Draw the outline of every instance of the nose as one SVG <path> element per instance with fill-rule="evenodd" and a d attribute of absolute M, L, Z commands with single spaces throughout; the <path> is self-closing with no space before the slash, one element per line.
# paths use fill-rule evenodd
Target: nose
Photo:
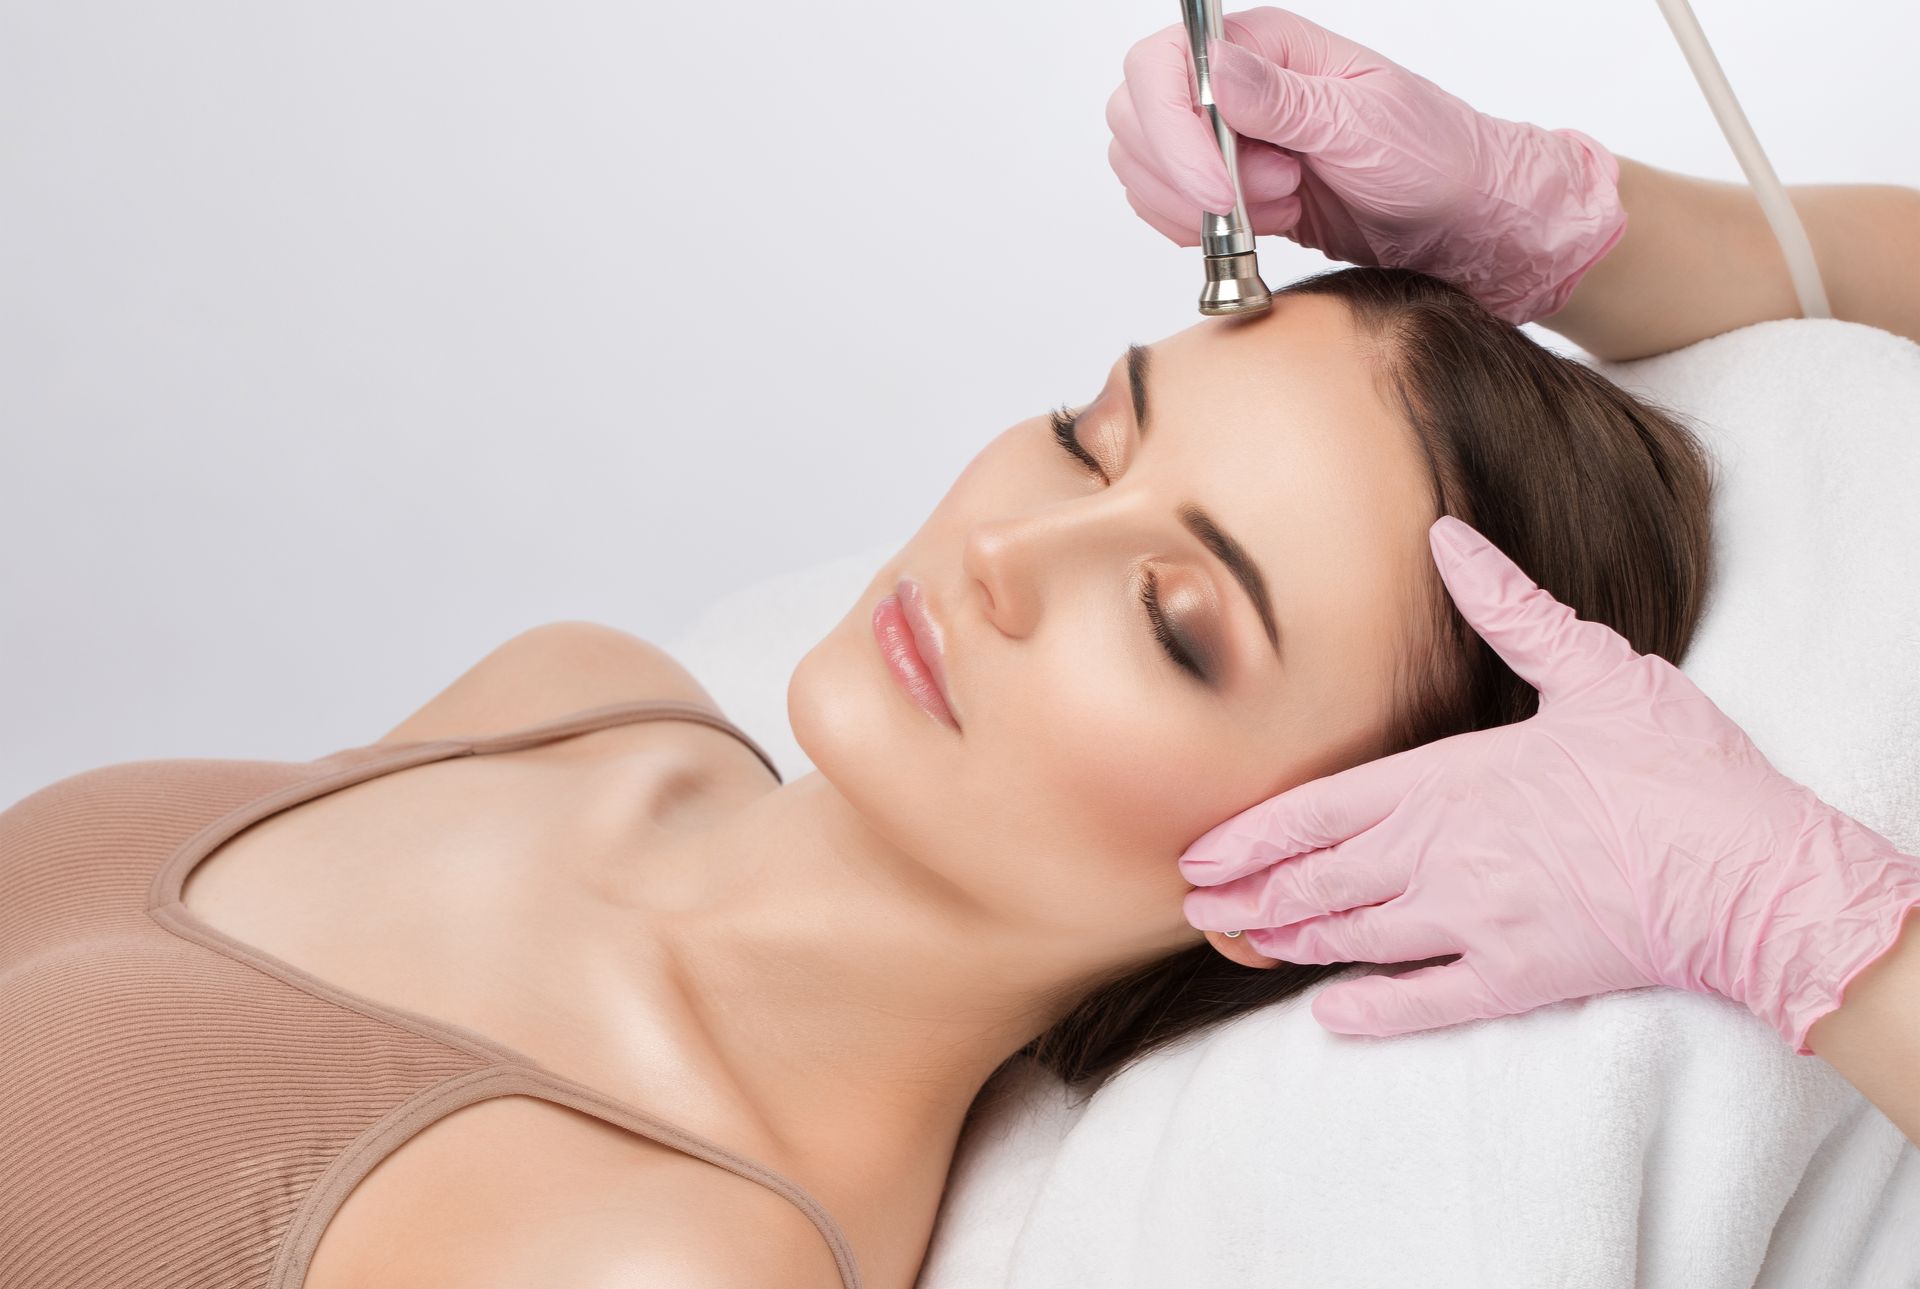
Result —
<path fill-rule="evenodd" d="M 1086 585 L 1093 568 L 1110 567 L 1116 577 L 1123 577 L 1131 559 L 1146 548 L 1143 540 L 1149 537 L 1144 501 L 1121 489 L 1109 488 L 1095 495 L 973 525 L 963 546 L 963 570 L 978 586 L 988 618 L 1005 634 L 1021 638 L 1033 632 L 1041 619 L 1050 593 L 1063 585 Z"/>

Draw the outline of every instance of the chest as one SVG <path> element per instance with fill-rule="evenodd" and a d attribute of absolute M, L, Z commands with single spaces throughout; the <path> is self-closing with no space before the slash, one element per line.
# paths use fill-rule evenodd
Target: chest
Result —
<path fill-rule="evenodd" d="M 568 949 L 595 923 L 593 866 L 616 846 L 622 862 L 643 865 L 667 833 L 731 807 L 709 745 L 672 722 L 652 722 L 511 752 L 448 758 L 375 775 L 271 814 L 229 838 L 195 864 L 184 880 L 180 899 L 197 920 L 351 994 L 467 1028 L 538 1057 L 542 1016 L 585 1003 Z"/>
<path fill-rule="evenodd" d="M 743 804 L 742 794 L 767 785 L 738 782 L 738 759 L 715 758 L 711 741 L 662 722 L 595 732 L 554 746 L 437 761 L 374 777 L 272 814 L 226 841 L 193 867 L 180 896 L 194 919 L 357 997 L 468 1029 L 515 1049 L 548 1069 L 708 1138 L 757 1149 L 699 1055 L 665 979 L 650 981 L 643 958 L 614 986 L 596 966 L 594 877 L 583 858 L 614 836 L 634 863 L 646 863 L 651 841 Z M 329 1219 L 308 1270 L 307 1289 L 336 1289 L 398 1254 L 469 1239 L 477 1214 L 498 1214 L 499 1224 L 528 1221 L 519 1182 L 537 1173 L 548 1202 L 577 1187 L 589 1202 L 612 1174 L 629 1190 L 646 1177 L 669 1179 L 713 1167 L 616 1126 L 537 1098 L 512 1095 L 463 1107 L 405 1140 L 351 1191 Z"/>

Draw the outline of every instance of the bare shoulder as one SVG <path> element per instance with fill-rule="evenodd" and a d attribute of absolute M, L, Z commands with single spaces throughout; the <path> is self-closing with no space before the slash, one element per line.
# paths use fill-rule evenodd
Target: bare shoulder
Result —
<path fill-rule="evenodd" d="M 724 718 L 724 711 L 690 671 L 661 648 L 624 630 L 591 621 L 565 620 L 535 626 L 500 644 L 376 743 L 385 744 L 448 738 L 484 737 L 526 727 L 609 704 L 642 700 L 675 700 L 696 705 Z M 747 745 L 723 729 L 697 720 L 672 720 L 623 725 L 594 737 L 604 749 L 610 740 L 627 747 L 645 746 L 681 768 L 684 782 L 726 788 L 750 797 L 779 780 Z"/>
<path fill-rule="evenodd" d="M 549 1230 L 536 1238 L 519 1274 L 502 1283 L 536 1284 L 561 1250 L 590 1249 L 581 1284 L 592 1289 L 640 1289 L 669 1284 L 690 1289 L 841 1289 L 843 1281 L 824 1236 L 808 1217 L 788 1200 L 766 1188 L 700 1161 L 686 1160 L 681 1171 L 699 1178 L 682 1177 L 671 1202 L 658 1206 L 653 1220 L 638 1224 L 624 1221 L 611 1208 L 588 1220 L 573 1238 Z"/>
<path fill-rule="evenodd" d="M 479 737 L 518 728 L 608 703 L 642 699 L 679 699 L 719 710 L 713 698 L 691 673 L 663 649 L 624 630 L 591 621 L 565 620 L 534 626 L 497 646 L 378 742 L 392 743 L 453 737 Z"/>
<path fill-rule="evenodd" d="M 564 1289 L 647 1289 L 665 1284 L 688 1289 L 839 1289 L 843 1283 L 827 1240 L 802 1210 L 766 1187 L 692 1156 L 549 1105 L 484 1103 L 457 1113 L 481 1115 L 455 1131 L 452 1124 L 430 1127 L 418 1153 L 410 1143 L 390 1176 L 369 1175 L 325 1234 L 337 1243 L 320 1248 L 303 1289 L 519 1289 L 532 1284 Z"/>
<path fill-rule="evenodd" d="M 453 1268 L 436 1267 L 430 1282 L 408 1273 L 393 1281 L 394 1289 L 429 1282 L 447 1289 L 507 1289 L 536 1284 L 565 1289 L 650 1289 L 667 1284 L 682 1289 L 840 1289 L 843 1283 L 825 1238 L 803 1212 L 774 1192 L 702 1161 L 690 1159 L 661 1168 L 652 1179 L 605 1179 L 592 1189 L 570 1186 L 571 1201 L 543 1201 L 511 1236 L 491 1249 L 466 1241 Z"/>

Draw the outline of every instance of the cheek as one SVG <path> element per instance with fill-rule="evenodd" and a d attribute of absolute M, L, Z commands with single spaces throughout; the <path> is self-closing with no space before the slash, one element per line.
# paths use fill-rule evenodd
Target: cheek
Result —
<path fill-rule="evenodd" d="M 787 715 L 803 751 L 874 829 L 915 859 L 1001 912 L 1105 934 L 1183 922 L 1180 899 L 1188 888 L 1175 863 L 1187 844 L 1243 805 L 1257 750 L 1219 711 L 1219 700 L 1198 692 L 1157 657 L 1143 617 L 1130 596 L 1116 586 L 1059 606 L 1068 619 L 1016 647 L 990 650 L 991 663 L 975 662 L 975 680 L 994 702 L 965 739 L 953 741 L 898 704 L 872 645 L 864 608 L 852 611 L 802 662 L 789 681 Z M 970 523 L 1062 494 L 1050 443 L 1036 444 L 1031 424 L 1005 430 L 972 460 L 903 551 L 902 558 L 954 560 Z"/>
<path fill-rule="evenodd" d="M 1032 714 L 1008 730 L 985 764 L 968 767 L 991 775 L 990 799 L 1003 803 L 1013 833 L 1023 838 L 1027 883 L 1074 920 L 1140 926 L 1155 918 L 1180 918 L 1180 899 L 1189 886 L 1176 868 L 1179 855 L 1189 843 L 1242 805 L 1252 750 L 1239 748 L 1223 722 L 1202 712 L 1197 700 L 1144 678 L 1135 664 L 1110 677 L 1088 670 L 1049 673 L 1062 679 L 1045 695 L 1033 695 L 1024 708 Z"/>
<path fill-rule="evenodd" d="M 1196 764 L 1196 741 L 1170 705 L 1117 697 L 1126 690 L 1075 694 L 1082 701 L 1041 703 L 1025 746 L 1046 758 L 1028 781 L 1052 803 L 1074 835 L 1094 850 L 1107 852 L 1144 847 L 1163 848 L 1179 828 L 1170 817 L 1192 785 L 1184 784 L 1180 767 Z"/>

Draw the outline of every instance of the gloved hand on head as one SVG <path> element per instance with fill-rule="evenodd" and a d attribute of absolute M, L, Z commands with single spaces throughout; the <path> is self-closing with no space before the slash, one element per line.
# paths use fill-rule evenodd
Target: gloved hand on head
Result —
<path fill-rule="evenodd" d="M 1208 52 L 1215 103 L 1224 121 L 1245 140 L 1236 149 L 1242 190 L 1254 234 L 1282 235 L 1348 264 L 1411 268 L 1453 282 L 1515 326 L 1557 313 L 1581 279 L 1623 236 L 1627 218 L 1617 191 L 1619 164 L 1608 150 L 1583 133 L 1490 117 L 1391 60 L 1282 8 L 1259 7 L 1225 17 L 1226 42 L 1215 42 Z M 1232 190 L 1218 146 L 1198 106 L 1187 34 L 1177 23 L 1135 44 L 1125 59 L 1124 80 L 1108 101 L 1109 160 L 1135 212 L 1178 245 L 1198 245 L 1202 212 L 1231 210 Z"/>
<path fill-rule="evenodd" d="M 1539 710 L 1526 720 L 1435 741 L 1300 785 L 1245 810 L 1203 834 L 1181 856 L 1188 922 L 1201 931 L 1247 930 L 1240 939 L 1268 958 L 1298 963 L 1455 961 L 1335 983 L 1317 993 L 1313 1015 L 1334 1032 L 1384 1036 L 1527 1011 L 1549 1003 L 1656 984 L 1734 999 L 1772 1026 L 1802 1056 L 1811 1024 L 1838 1007 L 1851 979 L 1894 946 L 1920 897 L 1920 861 L 1783 775 L 1687 676 L 1659 655 L 1642 655 L 1606 624 L 1581 619 L 1466 523 L 1444 515 L 1429 529 L 1433 558 L 1460 613 L 1512 669 L 1540 692 Z"/>

